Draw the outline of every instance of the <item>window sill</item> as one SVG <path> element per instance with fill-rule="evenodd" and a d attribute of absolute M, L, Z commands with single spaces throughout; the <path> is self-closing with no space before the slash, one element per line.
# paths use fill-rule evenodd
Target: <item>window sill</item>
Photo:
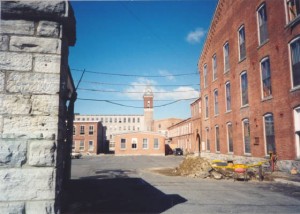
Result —
<path fill-rule="evenodd" d="M 290 90 L 290 92 L 294 92 L 300 90 L 300 85 L 299 85 L 295 87 Z"/>
<path fill-rule="evenodd" d="M 257 47 L 257 51 L 258 50 L 268 43 L 269 41 L 269 39 L 267 39 Z"/>
<path fill-rule="evenodd" d="M 286 28 L 292 28 L 298 24 L 300 23 L 300 16 L 298 15 L 297 17 L 288 23 L 285 27 Z"/>
<path fill-rule="evenodd" d="M 251 153 L 245 153 L 244 156 L 247 157 L 251 157 L 252 156 Z"/>
<path fill-rule="evenodd" d="M 229 155 L 233 155 L 235 153 L 231 152 L 226 153 Z"/>
<path fill-rule="evenodd" d="M 273 99 L 273 96 L 271 95 L 267 97 L 266 97 L 261 100 L 263 102 Z"/>
<path fill-rule="evenodd" d="M 229 110 L 224 113 L 227 114 L 228 114 L 232 112 L 232 110 Z"/>
<path fill-rule="evenodd" d="M 212 82 L 216 82 L 218 79 L 217 77 L 215 80 L 214 78 Z"/>
<path fill-rule="evenodd" d="M 246 57 L 242 57 L 244 58 L 240 59 L 238 63 L 241 63 L 246 60 Z"/>
<path fill-rule="evenodd" d="M 244 109 L 249 107 L 249 104 L 247 104 L 245 105 L 240 107 L 240 110 Z"/>
<path fill-rule="evenodd" d="M 220 151 L 216 151 L 216 154 L 220 154 Z"/>
<path fill-rule="evenodd" d="M 228 69 L 224 71 L 224 75 L 225 74 L 229 73 L 230 69 Z"/>
<path fill-rule="evenodd" d="M 205 121 L 209 120 L 209 118 L 204 118 Z"/>
<path fill-rule="evenodd" d="M 220 114 L 216 114 L 215 116 L 214 114 L 214 117 L 218 117 L 219 115 Z"/>

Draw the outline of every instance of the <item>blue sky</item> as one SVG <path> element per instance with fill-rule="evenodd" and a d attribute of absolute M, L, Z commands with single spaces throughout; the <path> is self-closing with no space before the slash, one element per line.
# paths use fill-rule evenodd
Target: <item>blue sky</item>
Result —
<path fill-rule="evenodd" d="M 83 70 L 86 70 L 78 88 L 78 99 L 75 105 L 75 112 L 82 114 L 143 114 L 143 106 L 142 95 L 148 84 L 154 93 L 154 118 L 159 119 L 172 117 L 181 118 L 190 118 L 190 103 L 194 100 L 180 100 L 194 98 L 199 96 L 199 75 L 197 69 L 197 64 L 208 29 L 218 0 L 200 0 L 198 1 L 71 1 L 73 7 L 77 23 L 76 29 L 77 33 L 77 41 L 74 47 L 70 47 L 69 62 L 75 85 L 77 85 Z M 94 101 L 80 100 L 89 99 Z"/>

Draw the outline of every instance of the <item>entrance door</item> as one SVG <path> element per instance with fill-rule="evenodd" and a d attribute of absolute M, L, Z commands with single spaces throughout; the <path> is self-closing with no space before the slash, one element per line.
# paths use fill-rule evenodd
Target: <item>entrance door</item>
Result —
<path fill-rule="evenodd" d="M 300 107 L 294 109 L 294 120 L 295 134 L 296 150 L 296 156 L 298 160 L 300 157 Z"/>

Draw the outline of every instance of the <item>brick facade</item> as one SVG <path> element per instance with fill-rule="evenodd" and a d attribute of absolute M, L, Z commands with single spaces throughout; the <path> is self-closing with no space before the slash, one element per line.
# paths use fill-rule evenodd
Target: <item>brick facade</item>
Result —
<path fill-rule="evenodd" d="M 202 129 L 201 133 L 203 148 L 209 154 L 224 154 L 248 157 L 266 157 L 270 151 L 277 152 L 279 160 L 293 160 L 300 158 L 299 137 L 295 132 L 299 129 L 299 110 L 297 109 L 300 105 L 300 85 L 293 83 L 292 79 L 299 79 L 299 68 L 296 68 L 296 74 L 292 75 L 292 65 L 290 45 L 293 40 L 299 38 L 300 30 L 299 17 L 290 22 L 287 18 L 287 4 L 285 0 L 254 0 L 248 1 L 220 0 L 216 9 L 198 65 L 200 74 L 201 83 L 202 117 L 201 121 Z M 226 44 L 229 45 L 229 66 L 226 70 Z M 226 96 L 226 86 L 230 82 L 230 96 Z M 216 66 L 213 65 L 213 56 L 216 56 Z M 233 134 L 230 143 L 228 132 Z M 232 128 L 232 132 L 228 131 Z"/>

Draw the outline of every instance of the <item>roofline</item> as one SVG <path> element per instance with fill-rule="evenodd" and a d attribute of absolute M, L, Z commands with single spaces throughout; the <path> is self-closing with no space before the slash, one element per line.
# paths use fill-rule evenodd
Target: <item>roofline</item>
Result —
<path fill-rule="evenodd" d="M 122 135 L 127 134 L 125 135 L 130 134 L 136 134 L 134 133 L 138 134 L 142 134 L 144 133 L 146 134 L 150 134 L 157 135 L 165 137 L 165 135 L 158 132 L 146 131 L 133 131 L 129 132 L 125 132 L 113 134 L 115 136 Z"/>

